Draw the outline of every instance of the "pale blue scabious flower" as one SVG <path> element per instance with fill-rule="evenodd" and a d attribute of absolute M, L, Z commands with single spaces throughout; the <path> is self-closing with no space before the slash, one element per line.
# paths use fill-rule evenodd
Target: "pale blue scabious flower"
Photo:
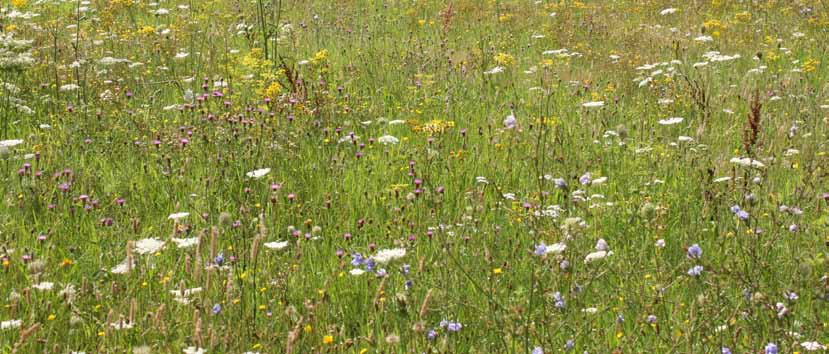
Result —
<path fill-rule="evenodd" d="M 697 265 L 693 267 L 686 273 L 691 276 L 696 277 L 700 275 L 704 269 L 704 267 L 700 265 Z"/>

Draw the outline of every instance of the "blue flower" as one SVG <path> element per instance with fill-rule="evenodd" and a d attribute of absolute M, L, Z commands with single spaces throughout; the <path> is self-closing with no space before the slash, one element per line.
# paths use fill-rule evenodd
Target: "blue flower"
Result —
<path fill-rule="evenodd" d="M 585 185 L 590 184 L 592 181 L 592 175 L 588 172 L 587 172 L 579 178 L 579 180 L 580 184 Z"/>
<path fill-rule="evenodd" d="M 223 254 L 221 253 L 214 258 L 214 263 L 219 266 L 220 266 L 223 264 L 224 260 Z"/>
<path fill-rule="evenodd" d="M 567 189 L 568 187 L 567 181 L 562 178 L 555 178 L 554 181 L 555 187 L 561 189 Z"/>
<path fill-rule="evenodd" d="M 547 250 L 547 247 L 543 242 L 535 246 L 534 254 L 537 256 L 542 256 L 546 254 Z"/>
<path fill-rule="evenodd" d="M 731 212 L 736 214 L 742 210 L 740 206 L 738 205 L 733 205 L 730 209 Z"/>
<path fill-rule="evenodd" d="M 364 260 L 363 263 L 365 266 L 367 271 L 372 271 L 376 264 L 374 260 L 370 258 Z"/>
<path fill-rule="evenodd" d="M 687 251 L 687 257 L 691 259 L 697 259 L 701 258 L 703 252 L 701 248 L 698 244 L 694 244 L 688 248 Z"/>
<path fill-rule="evenodd" d="M 694 277 L 699 276 L 702 272 L 704 270 L 703 266 L 699 265 L 697 265 L 688 270 L 687 274 Z"/>
<path fill-rule="evenodd" d="M 427 334 L 427 338 L 430 340 L 432 340 L 437 337 L 438 333 L 433 329 L 430 329 Z"/>
<path fill-rule="evenodd" d="M 364 260 L 363 256 L 359 253 L 354 253 L 353 255 L 352 253 L 352 258 L 351 265 L 357 267 L 355 266 L 359 266 L 363 264 Z"/>
<path fill-rule="evenodd" d="M 741 210 L 736 213 L 737 217 L 741 219 L 742 220 L 746 220 L 750 217 L 749 216 L 748 212 Z"/>
<path fill-rule="evenodd" d="M 569 351 L 573 349 L 575 346 L 574 340 L 572 339 L 568 339 L 565 344 L 565 350 Z"/>
<path fill-rule="evenodd" d="M 403 264 L 401 268 L 401 272 L 405 275 L 409 274 L 411 268 L 409 264 Z"/>
<path fill-rule="evenodd" d="M 554 302 L 555 300 L 554 306 L 559 309 L 563 309 L 566 307 L 566 303 L 563 297 L 560 292 L 556 292 L 553 294 Z"/>
<path fill-rule="evenodd" d="M 542 347 L 538 346 L 533 349 L 532 354 L 544 354 L 543 349 Z"/>
<path fill-rule="evenodd" d="M 726 347 L 722 347 L 721 349 L 721 353 L 724 354 L 732 354 L 732 352 L 730 348 Z"/>
<path fill-rule="evenodd" d="M 462 325 L 461 324 L 457 322 L 452 322 L 454 323 L 449 323 L 446 328 L 450 332 L 458 332 L 462 329 Z"/>
<path fill-rule="evenodd" d="M 765 354 L 778 354 L 779 352 L 779 350 L 776 344 L 774 343 L 768 343 L 765 347 Z"/>
<path fill-rule="evenodd" d="M 216 303 L 212 308 L 212 312 L 214 315 L 218 315 L 222 310 L 222 308 L 221 304 Z"/>
<path fill-rule="evenodd" d="M 654 315 L 649 315 L 646 320 L 648 323 L 653 324 L 657 322 L 657 317 Z"/>

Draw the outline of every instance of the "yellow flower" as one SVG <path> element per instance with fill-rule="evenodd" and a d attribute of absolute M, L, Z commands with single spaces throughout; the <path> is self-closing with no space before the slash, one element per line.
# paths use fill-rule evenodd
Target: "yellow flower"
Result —
<path fill-rule="evenodd" d="M 140 34 L 145 34 L 143 35 L 151 34 L 155 32 L 155 28 L 152 26 L 145 26 L 138 30 L 139 35 Z"/>
<path fill-rule="evenodd" d="M 73 265 L 73 261 L 71 260 L 72 259 L 64 258 L 61 265 L 63 266 L 61 267 L 68 267 Z"/>
<path fill-rule="evenodd" d="M 805 61 L 802 65 L 801 70 L 805 73 L 812 72 L 816 70 L 818 65 L 820 64 L 820 61 L 810 58 Z"/>
<path fill-rule="evenodd" d="M 27 2 L 27 0 L 11 0 L 11 3 L 14 7 L 19 8 L 26 6 Z"/>
<path fill-rule="evenodd" d="M 751 13 L 747 12 L 740 12 L 735 15 L 735 20 L 739 22 L 748 22 L 750 21 L 752 17 Z"/>
<path fill-rule="evenodd" d="M 312 63 L 317 64 L 321 63 L 327 60 L 328 55 L 328 51 L 325 49 L 323 49 L 315 53 L 313 58 L 311 59 Z"/>
<path fill-rule="evenodd" d="M 312 326 L 309 324 L 304 327 L 304 332 L 307 333 L 311 333 L 313 330 Z"/>
<path fill-rule="evenodd" d="M 334 340 L 332 335 L 327 335 L 323 337 L 323 343 L 326 344 L 332 344 Z"/>
<path fill-rule="evenodd" d="M 498 53 L 494 58 L 495 62 L 499 64 L 500 65 L 506 66 L 510 66 L 514 65 L 516 61 L 514 57 L 512 55 L 505 53 Z"/>
<path fill-rule="evenodd" d="M 705 21 L 703 25 L 707 31 L 713 31 L 724 30 L 726 27 L 721 21 L 714 19 L 706 21 Z"/>
<path fill-rule="evenodd" d="M 497 275 L 502 273 L 502 269 L 500 268 L 494 268 L 493 270 L 493 274 Z"/>
<path fill-rule="evenodd" d="M 264 96 L 269 97 L 271 98 L 276 97 L 281 93 L 282 89 L 281 85 L 277 82 L 273 81 L 264 91 Z"/>

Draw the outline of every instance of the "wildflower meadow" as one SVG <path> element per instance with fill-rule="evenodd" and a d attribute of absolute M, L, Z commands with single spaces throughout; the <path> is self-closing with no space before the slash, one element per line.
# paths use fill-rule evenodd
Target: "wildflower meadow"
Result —
<path fill-rule="evenodd" d="M 0 353 L 535 353 L 826 353 L 829 341 L 829 2 L 821 0 L 604 0 L 7 0 L 0 7 Z"/>

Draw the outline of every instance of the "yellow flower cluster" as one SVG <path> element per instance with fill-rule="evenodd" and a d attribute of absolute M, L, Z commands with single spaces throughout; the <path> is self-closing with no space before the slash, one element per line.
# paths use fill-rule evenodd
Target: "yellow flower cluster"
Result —
<path fill-rule="evenodd" d="M 516 60 L 512 55 L 505 53 L 498 53 L 498 54 L 494 56 L 494 61 L 500 65 L 507 66 L 511 66 L 515 64 Z"/>
<path fill-rule="evenodd" d="M 802 72 L 806 73 L 815 71 L 820 63 L 818 60 L 810 58 L 811 59 L 808 59 L 803 63 L 801 68 Z"/>
<path fill-rule="evenodd" d="M 416 121 L 412 121 L 406 122 L 411 126 L 413 131 L 418 132 L 423 132 L 431 134 L 443 133 L 456 125 L 454 121 L 448 121 L 436 119 L 421 125 Z"/>

